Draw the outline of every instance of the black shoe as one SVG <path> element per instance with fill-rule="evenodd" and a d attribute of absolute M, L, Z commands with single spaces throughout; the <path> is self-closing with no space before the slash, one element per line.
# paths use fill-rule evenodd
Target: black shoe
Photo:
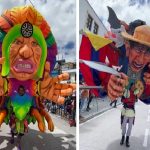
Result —
<path fill-rule="evenodd" d="M 120 145 L 123 145 L 124 144 L 125 136 L 122 136 L 122 138 L 120 142 Z"/>
<path fill-rule="evenodd" d="M 127 136 L 126 139 L 126 147 L 130 147 L 129 138 L 129 136 Z"/>
<path fill-rule="evenodd" d="M 17 150 L 21 150 L 21 146 L 19 145 L 17 148 Z"/>
<path fill-rule="evenodd" d="M 14 138 L 11 138 L 10 143 L 13 144 L 14 144 Z"/>

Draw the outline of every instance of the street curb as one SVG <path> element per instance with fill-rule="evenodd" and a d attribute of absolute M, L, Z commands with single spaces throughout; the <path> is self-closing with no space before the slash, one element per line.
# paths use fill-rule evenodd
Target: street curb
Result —
<path fill-rule="evenodd" d="M 95 115 L 90 116 L 86 118 L 81 119 L 81 121 L 79 118 L 79 124 L 85 123 L 87 121 L 94 118 L 95 117 L 109 110 L 113 109 L 113 107 L 108 107 L 99 112 L 94 114 Z M 121 102 L 117 104 L 117 106 L 122 104 L 121 103 Z"/>

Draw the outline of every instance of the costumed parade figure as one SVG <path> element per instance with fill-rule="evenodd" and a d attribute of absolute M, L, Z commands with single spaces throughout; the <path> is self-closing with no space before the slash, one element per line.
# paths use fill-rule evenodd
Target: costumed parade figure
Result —
<path fill-rule="evenodd" d="M 109 38 L 115 42 L 110 41 L 108 39 L 87 33 L 83 36 L 80 49 L 80 59 L 82 59 L 83 64 L 80 64 L 80 69 L 84 78 L 86 83 L 91 86 L 103 86 L 112 102 L 120 97 L 121 97 L 123 105 L 122 118 L 122 138 L 120 143 L 121 145 L 124 143 L 125 133 L 126 135 L 126 146 L 128 147 L 130 146 L 129 141 L 129 137 L 131 132 L 133 121 L 135 117 L 134 105 L 137 98 L 138 98 L 143 102 L 150 105 L 150 72 L 149 74 L 150 68 L 150 27 L 146 25 L 144 21 L 140 20 L 136 20 L 130 23 L 129 26 L 124 22 L 117 19 L 115 15 L 111 10 L 113 17 L 108 20 L 115 34 L 111 34 L 111 38 Z M 97 90 L 92 90 L 96 96 L 100 96 Z M 126 133 L 126 124 L 129 123 L 129 127 Z M 83 61 L 85 60 L 92 60 L 90 61 Z M 102 63 L 96 63 L 100 61 Z M 126 118 L 130 116 L 132 118 Z M 87 54 L 85 57 L 85 53 Z"/>
<path fill-rule="evenodd" d="M 28 124 L 33 123 L 37 120 L 39 131 L 44 132 L 45 128 L 44 117 L 48 124 L 48 129 L 53 132 L 54 126 L 53 122 L 51 118 L 44 108 L 42 101 L 43 98 L 50 100 L 58 104 L 63 104 L 65 99 L 63 96 L 67 96 L 71 94 L 75 88 L 75 85 L 71 84 L 63 84 L 59 83 L 63 80 L 67 80 L 70 76 L 66 73 L 52 78 L 49 73 L 53 70 L 56 59 L 57 49 L 56 43 L 50 28 L 48 24 L 41 14 L 34 8 L 30 6 L 23 7 L 17 7 L 6 11 L 1 15 L 0 20 L 0 38 L 2 54 L 2 58 L 0 60 L 0 64 L 2 64 L 2 67 L 0 79 L 0 97 L 1 95 L 0 104 L 0 127 L 3 122 L 10 125 L 11 129 L 12 137 L 11 142 L 14 143 L 14 134 L 17 134 L 19 137 L 25 133 L 23 132 L 27 132 Z M 20 150 L 20 142 L 18 142 L 18 147 Z"/>
<path fill-rule="evenodd" d="M 135 102 L 137 102 L 139 97 L 140 97 L 143 92 L 144 88 L 143 84 L 139 81 L 136 81 L 136 83 L 129 86 L 131 87 L 126 91 L 122 97 L 121 102 L 122 100 L 123 106 L 121 113 L 121 124 L 122 134 L 122 138 L 120 144 L 121 145 L 125 144 L 124 143 L 125 137 L 126 135 L 126 146 L 129 147 L 130 147 L 129 138 L 130 134 L 131 136 L 132 125 L 134 124 L 135 116 Z"/>

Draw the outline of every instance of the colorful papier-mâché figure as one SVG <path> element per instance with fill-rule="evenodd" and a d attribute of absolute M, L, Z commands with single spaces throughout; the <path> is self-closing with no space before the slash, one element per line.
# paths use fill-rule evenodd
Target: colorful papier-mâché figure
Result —
<path fill-rule="evenodd" d="M 62 96 L 67 96 L 71 94 L 75 88 L 75 85 L 71 84 L 65 84 L 59 83 L 63 80 L 67 80 L 70 76 L 66 73 L 53 78 L 50 76 L 50 72 L 53 68 L 56 60 L 57 49 L 55 40 L 48 24 L 41 14 L 34 8 L 30 6 L 23 7 L 17 7 L 6 11 L 1 15 L 0 20 L 0 40 L 1 44 L 2 56 L 0 60 L 0 64 L 2 64 L 2 67 L 0 79 L 0 97 L 1 95 L 0 104 L 0 127 L 3 122 L 8 124 L 13 113 L 15 118 L 16 128 L 17 133 L 22 133 L 25 129 L 25 123 L 27 120 L 27 124 L 37 121 L 38 123 L 38 127 L 41 132 L 45 131 L 44 117 L 48 123 L 48 129 L 53 132 L 54 126 L 51 118 L 47 112 L 46 112 L 42 103 L 42 99 L 48 99 L 58 104 L 63 104 L 65 98 Z M 18 88 L 23 87 L 25 94 L 22 96 L 18 94 Z"/>

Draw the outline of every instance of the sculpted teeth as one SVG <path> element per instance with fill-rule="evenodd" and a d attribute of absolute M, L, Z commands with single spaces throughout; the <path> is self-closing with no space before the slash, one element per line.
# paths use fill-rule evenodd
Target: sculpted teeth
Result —
<path fill-rule="evenodd" d="M 142 65 L 135 63 L 134 64 L 135 66 L 139 68 L 140 68 L 144 65 Z"/>
<path fill-rule="evenodd" d="M 19 64 L 18 63 L 17 68 L 22 68 L 31 69 L 31 65 L 29 64 Z"/>

